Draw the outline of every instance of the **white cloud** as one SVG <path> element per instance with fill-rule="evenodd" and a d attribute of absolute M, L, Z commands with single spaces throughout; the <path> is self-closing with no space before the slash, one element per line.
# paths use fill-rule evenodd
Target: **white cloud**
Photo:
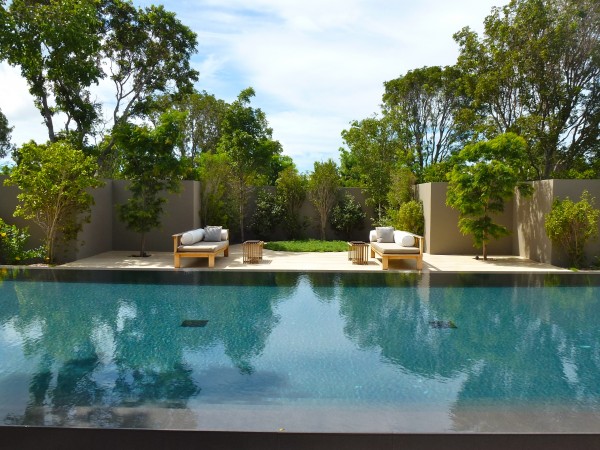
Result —
<path fill-rule="evenodd" d="M 466 25 L 480 32 L 485 17 L 490 13 L 492 6 L 506 4 L 509 0 L 423 0 L 419 1 L 393 0 L 259 0 L 195 0 L 181 1 L 169 0 L 162 3 L 198 34 L 198 54 L 193 57 L 193 64 L 201 73 L 197 87 L 231 102 L 242 89 L 252 85 L 257 93 L 252 105 L 265 111 L 276 138 L 282 142 L 285 154 L 292 156 L 301 170 L 311 170 L 313 161 L 339 157 L 338 149 L 342 144 L 340 133 L 353 120 L 360 120 L 378 111 L 383 91 L 383 82 L 397 77 L 409 70 L 428 65 L 454 64 L 459 51 L 451 35 Z M 41 128 L 41 118 L 17 72 L 2 65 L 0 69 L 0 83 L 11 86 L 8 93 L 0 99 L 0 106 L 15 129 L 13 134 L 15 142 L 20 143 Z M 102 85 L 98 90 L 98 98 L 110 100 L 110 86 Z M 134 2 L 143 7 L 152 4 L 151 0 Z"/>

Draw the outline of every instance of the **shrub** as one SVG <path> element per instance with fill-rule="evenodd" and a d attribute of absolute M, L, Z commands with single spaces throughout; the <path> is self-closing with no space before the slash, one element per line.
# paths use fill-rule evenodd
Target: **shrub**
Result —
<path fill-rule="evenodd" d="M 422 202 L 415 200 L 410 200 L 410 201 L 403 203 L 392 216 L 390 221 L 392 226 L 393 226 L 397 229 L 407 231 L 419 235 L 423 235 L 424 231 L 424 215 Z"/>
<path fill-rule="evenodd" d="M 351 233 L 354 229 L 360 229 L 364 228 L 364 220 L 366 215 L 363 211 L 361 206 L 352 195 L 346 194 L 343 199 L 339 201 L 337 205 L 332 209 L 331 224 L 333 229 L 349 240 Z"/>
<path fill-rule="evenodd" d="M 274 229 L 283 221 L 285 210 L 275 195 L 265 190 L 260 190 L 258 193 L 254 212 L 250 221 L 250 230 L 260 238 L 265 240 L 272 236 Z"/>
<path fill-rule="evenodd" d="M 27 228 L 21 229 L 14 225 L 7 224 L 0 218 L 0 264 L 21 264 L 28 260 L 43 256 L 44 248 L 25 250 L 27 242 L 30 236 Z"/>
<path fill-rule="evenodd" d="M 590 195 L 588 191 L 584 191 L 579 202 L 573 202 L 568 197 L 563 200 L 555 199 L 550 212 L 546 217 L 545 226 L 546 233 L 553 243 L 558 244 L 566 253 L 569 259 L 570 264 L 578 268 L 582 266 L 585 261 L 584 246 L 590 240 L 597 238 L 598 234 L 598 221 L 600 217 L 600 211 L 594 207 L 594 203 L 595 199 Z"/>

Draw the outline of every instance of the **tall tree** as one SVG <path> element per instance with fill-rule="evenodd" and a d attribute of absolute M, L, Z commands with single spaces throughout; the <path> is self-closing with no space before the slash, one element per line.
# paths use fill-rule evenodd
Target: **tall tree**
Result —
<path fill-rule="evenodd" d="M 189 60 L 197 45 L 195 34 L 161 6 L 135 8 L 129 0 L 12 0 L 8 6 L 0 5 L 0 59 L 19 67 L 46 125 L 50 141 L 55 142 L 61 134 L 75 132 L 81 145 L 92 134 L 101 117 L 101 105 L 93 100 L 91 87 L 107 76 L 113 81 L 115 88 L 115 106 L 112 113 L 112 125 L 116 127 L 132 117 L 145 117 L 151 109 L 156 95 L 168 93 L 173 95 L 190 90 L 199 73 L 190 67 Z M 103 142 L 101 159 L 106 159 L 113 148 L 114 139 L 110 138 Z M 64 120 L 64 126 L 59 126 L 54 122 Z"/>
<path fill-rule="evenodd" d="M 145 117 L 152 109 L 157 95 L 162 94 L 178 95 L 187 92 L 192 92 L 193 84 L 198 78 L 198 72 L 190 67 L 190 56 L 195 52 L 197 43 L 196 34 L 178 20 L 175 14 L 165 10 L 163 6 L 150 6 L 142 9 L 135 8 L 129 1 L 112 0 L 107 4 L 108 26 L 103 52 L 109 61 L 108 69 L 109 75 L 116 88 L 116 102 L 112 114 L 113 126 L 117 127 L 120 123 L 128 121 L 130 117 Z M 115 141 L 110 139 L 102 151 L 103 158 L 110 153 Z"/>
<path fill-rule="evenodd" d="M 278 201 L 283 207 L 285 211 L 284 220 L 286 227 L 285 227 L 289 238 L 299 238 L 303 230 L 303 222 L 300 216 L 300 210 L 306 198 L 307 184 L 306 177 L 298 173 L 298 170 L 293 166 L 289 166 L 281 171 L 276 182 L 276 194 Z"/>
<path fill-rule="evenodd" d="M 522 181 L 523 164 L 526 158 L 526 141 L 513 133 L 506 133 L 491 140 L 474 143 L 463 148 L 457 156 L 458 161 L 449 175 L 449 184 L 447 194 L 447 204 L 459 212 L 459 229 L 464 235 L 472 234 L 474 241 L 474 246 L 483 250 L 483 259 L 487 259 L 487 245 L 489 241 L 509 234 L 509 229 L 494 222 L 493 215 L 504 211 L 504 203 L 513 196 L 517 187 L 525 196 L 531 192 L 531 185 Z"/>
<path fill-rule="evenodd" d="M 13 149 L 13 145 L 11 143 L 11 133 L 13 128 L 9 126 L 8 120 L 0 109 L 0 158 L 3 158 L 7 156 L 9 152 Z"/>
<path fill-rule="evenodd" d="M 395 165 L 405 159 L 401 154 L 398 135 L 391 120 L 387 117 L 381 118 L 374 117 L 351 123 L 351 129 L 342 131 L 342 137 L 350 152 L 343 158 L 346 163 L 352 161 L 352 170 L 367 194 L 367 199 L 370 204 L 374 205 L 377 216 L 376 221 L 380 222 L 384 215 L 387 204 L 387 194 L 389 189 L 392 171 Z"/>
<path fill-rule="evenodd" d="M 402 139 L 402 146 L 409 156 L 411 168 L 419 177 L 425 168 L 445 160 L 453 153 L 459 150 L 469 136 L 469 113 L 465 108 L 468 103 L 461 81 L 461 72 L 455 67 L 443 67 L 433 66 L 413 70 L 398 78 L 384 83 L 383 107 L 386 115 L 390 116 L 399 131 L 399 135 Z"/>
<path fill-rule="evenodd" d="M 490 136 L 509 131 L 518 133 L 528 141 L 529 163 L 535 178 L 547 178 L 570 169 L 581 159 L 589 161 L 597 157 L 600 146 L 600 5 L 596 0 L 513 0 L 503 8 L 494 8 L 486 20 L 482 38 L 467 27 L 454 36 L 460 47 L 459 67 L 470 76 L 471 92 L 474 98 L 474 107 L 483 117 L 483 128 Z"/>
<path fill-rule="evenodd" d="M 222 136 L 218 146 L 219 151 L 226 153 L 231 161 L 233 179 L 231 187 L 236 200 L 241 237 L 244 241 L 244 214 L 250 186 L 263 184 L 270 178 L 270 163 L 274 155 L 280 154 L 282 150 L 279 142 L 272 139 L 272 130 L 268 125 L 265 114 L 260 109 L 251 107 L 250 103 L 256 92 L 251 88 L 247 88 L 240 93 L 235 101 L 231 104 L 226 113 L 223 122 Z"/>
<path fill-rule="evenodd" d="M 20 68 L 22 76 L 27 82 L 35 103 L 43 118 L 51 142 L 56 141 L 60 130 L 55 124 L 56 114 L 60 111 L 66 115 L 63 132 L 76 131 L 81 141 L 89 134 L 98 118 L 98 105 L 94 103 L 89 88 L 103 77 L 99 56 L 104 29 L 99 0 L 73 0 L 55 1 L 33 0 L 12 0 L 7 7 L 0 5 L 0 21 L 4 24 L 0 28 L 0 58 Z"/>
<path fill-rule="evenodd" d="M 140 234 L 140 251 L 139 256 L 146 256 L 145 249 L 145 239 L 146 233 L 160 226 L 163 206 L 166 200 L 161 196 L 161 192 L 178 192 L 180 185 L 180 163 L 174 151 L 175 147 L 180 141 L 185 115 L 179 112 L 170 111 L 165 113 L 157 127 L 153 128 L 126 123 L 122 123 L 116 133 L 116 141 L 123 155 L 123 165 L 122 174 L 129 182 L 128 189 L 133 193 L 126 203 L 118 205 L 119 216 L 128 228 Z"/>
<path fill-rule="evenodd" d="M 330 213 L 338 198 L 338 190 L 340 186 L 340 179 L 338 167 L 334 161 L 330 159 L 325 162 L 315 162 L 313 171 L 310 175 L 308 181 L 308 192 L 310 200 L 315 207 L 319 215 L 320 234 L 322 240 L 326 240 L 326 226 Z"/>
<path fill-rule="evenodd" d="M 21 191 L 17 197 L 20 202 L 14 214 L 34 221 L 43 230 L 46 258 L 52 264 L 55 260 L 55 251 L 58 238 L 66 241 L 75 239 L 83 224 L 90 219 L 90 209 L 94 199 L 87 189 L 98 187 L 103 183 L 96 177 L 97 167 L 95 160 L 65 141 L 41 145 L 35 144 L 33 141 L 24 145 L 16 151 L 15 156 L 17 164 L 6 181 L 6 185 L 17 185 Z"/>

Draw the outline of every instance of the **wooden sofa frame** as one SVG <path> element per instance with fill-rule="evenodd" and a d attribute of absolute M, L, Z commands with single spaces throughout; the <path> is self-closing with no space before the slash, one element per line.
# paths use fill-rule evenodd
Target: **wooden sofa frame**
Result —
<path fill-rule="evenodd" d="M 413 235 L 419 241 L 418 243 L 419 253 L 401 253 L 395 254 L 391 253 L 382 253 L 377 249 L 370 245 L 370 257 L 375 259 L 375 254 L 379 255 L 382 259 L 382 270 L 388 270 L 389 264 L 389 260 L 406 259 L 416 259 L 416 266 L 417 270 L 422 270 L 423 264 L 423 252 L 424 236 Z"/>
<path fill-rule="evenodd" d="M 179 233 L 174 235 L 173 234 L 174 244 L 174 268 L 180 268 L 181 264 L 181 258 L 208 258 L 208 267 L 213 268 L 215 264 L 215 258 L 218 254 L 223 253 L 224 258 L 229 256 L 229 243 L 223 248 L 219 249 L 216 251 L 180 251 L 178 250 L 181 245 L 181 238 L 184 233 Z"/>

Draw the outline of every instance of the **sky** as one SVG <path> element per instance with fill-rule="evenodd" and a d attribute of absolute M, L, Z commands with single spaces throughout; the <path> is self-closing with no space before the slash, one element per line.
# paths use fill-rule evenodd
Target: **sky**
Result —
<path fill-rule="evenodd" d="M 314 162 L 331 158 L 339 163 L 339 149 L 343 144 L 341 133 L 354 120 L 361 120 L 379 112 L 384 82 L 397 78 L 410 70 L 426 66 L 455 64 L 459 49 L 451 35 L 467 26 L 481 34 L 484 19 L 493 7 L 508 4 L 507 0 L 293 0 L 169 0 L 161 3 L 198 35 L 198 50 L 192 59 L 192 66 L 201 73 L 196 87 L 228 102 L 233 101 L 242 90 L 251 86 L 256 93 L 251 105 L 264 111 L 275 138 L 281 142 L 284 154 L 292 157 L 301 173 L 312 170 Z M 18 69 L 0 63 L 0 108 L 13 128 L 13 143 L 19 145 L 32 139 L 45 143 L 47 132 Z M 104 81 L 93 91 L 98 100 L 110 104 L 112 96 L 111 85 Z M 147 6 L 158 1 L 132 0 L 136 6 Z"/>

